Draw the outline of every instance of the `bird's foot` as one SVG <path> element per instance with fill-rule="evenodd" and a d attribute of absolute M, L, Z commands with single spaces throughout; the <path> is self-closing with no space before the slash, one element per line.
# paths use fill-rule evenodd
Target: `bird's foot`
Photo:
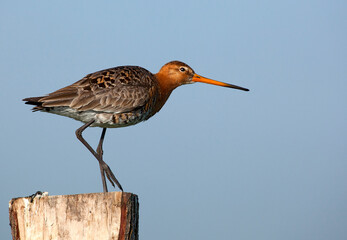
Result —
<path fill-rule="evenodd" d="M 109 180 L 113 187 L 115 187 L 115 183 L 117 185 L 119 189 L 123 192 L 123 189 L 121 185 L 117 179 L 116 178 L 109 166 L 103 161 L 101 163 L 100 161 L 100 166 L 102 167 L 104 175 L 105 173 L 108 180 Z"/>

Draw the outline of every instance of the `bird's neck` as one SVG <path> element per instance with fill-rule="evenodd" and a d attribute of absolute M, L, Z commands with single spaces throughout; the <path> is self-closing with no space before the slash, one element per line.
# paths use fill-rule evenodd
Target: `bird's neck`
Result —
<path fill-rule="evenodd" d="M 155 109 L 155 113 L 159 111 L 165 103 L 169 97 L 173 90 L 179 86 L 177 83 L 170 81 L 170 79 L 169 79 L 159 72 L 160 73 L 155 74 L 155 76 L 157 80 L 159 89 L 158 96 L 158 100 L 156 103 Z"/>

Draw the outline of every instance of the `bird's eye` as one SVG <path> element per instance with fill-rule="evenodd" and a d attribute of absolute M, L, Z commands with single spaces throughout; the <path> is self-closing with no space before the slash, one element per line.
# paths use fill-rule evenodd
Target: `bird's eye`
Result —
<path fill-rule="evenodd" d="M 183 67 L 180 67 L 179 70 L 181 72 L 185 72 L 187 70 Z"/>

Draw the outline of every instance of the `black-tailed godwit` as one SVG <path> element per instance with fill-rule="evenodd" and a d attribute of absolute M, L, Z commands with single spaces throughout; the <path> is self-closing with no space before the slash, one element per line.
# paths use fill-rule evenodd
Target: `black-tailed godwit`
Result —
<path fill-rule="evenodd" d="M 119 182 L 109 167 L 103 160 L 103 142 L 107 128 L 115 128 L 133 125 L 150 118 L 160 110 L 167 100 L 173 90 L 179 86 L 196 82 L 201 82 L 245 91 L 249 91 L 248 89 L 234 85 L 213 80 L 203 77 L 195 73 L 193 69 L 183 62 L 177 61 L 173 61 L 164 65 L 156 75 L 143 68 L 138 66 L 120 66 L 103 70 L 90 74 L 73 84 L 41 97 L 33 97 L 22 99 L 28 104 L 35 105 L 32 111 L 41 111 L 69 117 L 80 121 L 85 124 L 76 131 L 76 136 L 98 160 L 100 168 L 104 193 L 108 191 L 105 177 L 106 176 L 113 186 L 117 185 L 122 192 L 123 190 Z M 95 151 L 85 140 L 82 136 L 82 132 L 88 127 L 99 127 L 103 128 L 99 143 Z"/>

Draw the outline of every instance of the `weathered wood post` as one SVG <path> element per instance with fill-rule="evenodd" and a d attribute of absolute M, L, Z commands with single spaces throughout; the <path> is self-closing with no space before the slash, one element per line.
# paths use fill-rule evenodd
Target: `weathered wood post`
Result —
<path fill-rule="evenodd" d="M 40 198 L 33 198 L 27 197 L 12 199 L 9 204 L 9 208 L 10 222 L 12 234 L 14 240 L 31 240 L 38 239 L 42 240 L 55 239 L 90 239 L 101 240 L 105 239 L 138 240 L 138 221 L 139 207 L 137 195 L 131 193 L 113 192 L 108 193 L 99 193 L 53 196 L 44 196 Z"/>

